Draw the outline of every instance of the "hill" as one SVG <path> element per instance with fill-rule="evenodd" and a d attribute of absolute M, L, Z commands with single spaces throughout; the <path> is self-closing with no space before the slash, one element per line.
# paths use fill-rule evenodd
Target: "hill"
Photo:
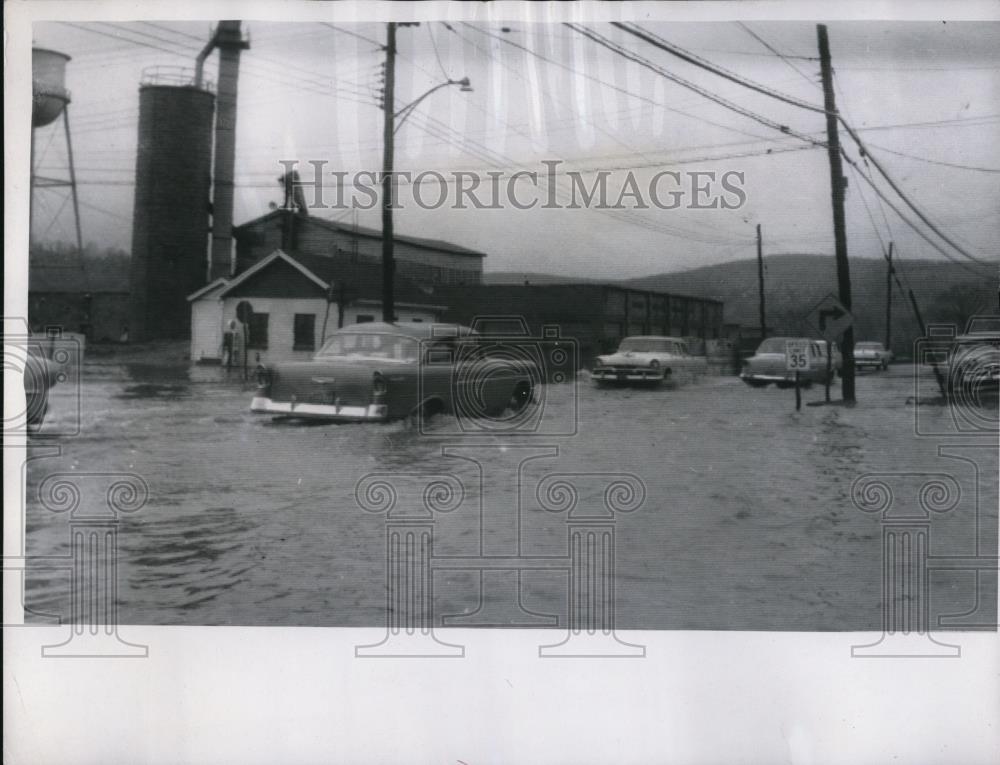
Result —
<path fill-rule="evenodd" d="M 997 313 L 997 282 L 984 280 L 952 263 L 941 261 L 902 261 L 896 271 L 904 290 L 893 284 L 893 345 L 903 350 L 920 334 L 906 291 L 912 288 L 926 322 L 956 322 L 962 324 L 969 315 L 979 312 Z M 776 332 L 797 332 L 801 330 L 801 318 L 828 293 L 838 294 L 835 261 L 832 255 L 789 254 L 764 257 L 767 325 Z M 624 283 L 635 288 L 677 293 L 720 300 L 725 303 L 725 321 L 753 327 L 759 326 L 757 260 L 747 259 L 685 271 L 659 274 L 630 280 Z M 852 257 L 850 264 L 856 339 L 884 339 L 886 306 L 886 264 L 884 260 Z"/>
<path fill-rule="evenodd" d="M 597 282 L 606 283 L 608 280 L 599 280 L 580 277 L 555 275 L 546 273 L 534 272 L 498 271 L 491 272 L 487 271 L 482 274 L 483 283 L 489 285 L 521 285 L 525 284 L 538 285 Z"/>

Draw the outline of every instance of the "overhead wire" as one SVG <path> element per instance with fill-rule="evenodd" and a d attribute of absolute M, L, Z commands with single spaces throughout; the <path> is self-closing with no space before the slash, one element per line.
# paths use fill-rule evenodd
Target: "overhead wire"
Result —
<path fill-rule="evenodd" d="M 825 108 L 805 101 L 773 89 L 725 69 L 672 44 L 657 35 L 634 24 L 630 26 L 619 22 L 612 22 L 613 25 L 640 38 L 653 45 L 697 66 L 750 89 L 797 107 L 826 115 L 830 114 Z M 872 163 L 889 185 L 918 218 L 940 238 L 968 260 L 986 266 L 984 261 L 969 252 L 941 230 L 929 217 L 900 187 L 888 172 L 867 148 L 855 130 L 841 114 L 833 113 L 835 117 L 859 147 L 863 155 L 867 155 Z"/>

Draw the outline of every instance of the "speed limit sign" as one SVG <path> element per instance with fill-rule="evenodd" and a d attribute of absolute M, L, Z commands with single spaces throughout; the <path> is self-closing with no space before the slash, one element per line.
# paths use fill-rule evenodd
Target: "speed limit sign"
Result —
<path fill-rule="evenodd" d="M 810 370 L 810 355 L 809 342 L 805 340 L 788 340 L 786 343 L 786 370 L 794 372 L 804 372 Z"/>

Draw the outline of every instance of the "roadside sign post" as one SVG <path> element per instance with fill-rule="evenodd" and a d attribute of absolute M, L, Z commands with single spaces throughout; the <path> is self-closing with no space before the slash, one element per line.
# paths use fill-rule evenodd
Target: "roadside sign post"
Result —
<path fill-rule="evenodd" d="M 809 342 L 804 340 L 788 340 L 786 344 L 785 352 L 786 362 L 786 370 L 794 373 L 794 382 L 796 402 L 796 412 L 801 409 L 800 373 L 811 369 L 811 362 Z"/>
<path fill-rule="evenodd" d="M 853 315 L 834 295 L 828 294 L 813 307 L 805 317 L 805 321 L 827 342 L 826 350 L 827 354 L 826 363 L 825 398 L 826 402 L 830 403 L 830 389 L 834 372 L 832 364 L 833 343 L 848 329 L 853 326 Z M 853 363 L 853 359 L 844 358 L 843 363 Z"/>
<path fill-rule="evenodd" d="M 825 402 L 830 404 L 830 393 L 832 377 L 832 344 L 828 344 L 827 348 L 826 361 L 825 393 Z"/>

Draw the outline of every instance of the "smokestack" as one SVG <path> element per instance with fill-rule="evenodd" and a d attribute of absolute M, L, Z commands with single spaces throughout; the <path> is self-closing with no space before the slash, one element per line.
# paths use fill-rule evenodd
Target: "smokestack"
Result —
<path fill-rule="evenodd" d="M 234 192 L 234 177 L 238 79 L 240 52 L 249 48 L 249 42 L 244 39 L 241 32 L 241 21 L 220 21 L 211 44 L 219 50 L 219 69 L 216 99 L 215 146 L 213 182 L 213 203 L 212 241 L 210 256 L 209 281 L 222 277 L 230 277 L 232 270 L 232 235 Z"/>

